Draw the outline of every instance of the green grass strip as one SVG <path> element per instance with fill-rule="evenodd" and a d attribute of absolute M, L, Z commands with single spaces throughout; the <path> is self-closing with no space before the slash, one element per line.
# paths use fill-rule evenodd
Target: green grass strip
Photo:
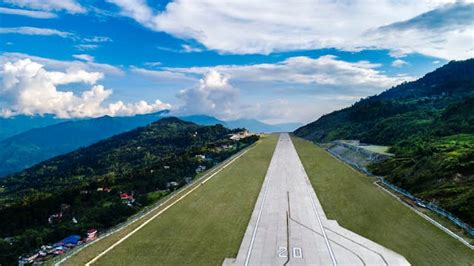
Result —
<path fill-rule="evenodd" d="M 254 147 L 245 154 L 199 188 L 138 231 L 99 259 L 94 265 L 221 265 L 224 258 L 236 256 L 260 190 L 276 144 L 277 136 L 272 135 L 264 138 Z M 134 229 L 138 224 L 119 232 L 88 247 L 67 261 L 65 265 L 77 265 L 86 263 L 122 237 Z"/>
<path fill-rule="evenodd" d="M 404 256 L 412 265 L 474 265 L 474 252 L 403 205 L 396 199 L 373 184 L 375 179 L 359 173 L 345 164 L 329 155 L 326 151 L 310 142 L 302 139 L 293 137 L 292 139 L 308 175 L 328 218 L 337 220 L 340 225 L 350 230 L 376 242 Z"/>

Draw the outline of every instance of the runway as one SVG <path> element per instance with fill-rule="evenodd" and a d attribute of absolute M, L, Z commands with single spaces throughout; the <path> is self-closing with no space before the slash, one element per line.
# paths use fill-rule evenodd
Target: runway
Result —
<path fill-rule="evenodd" d="M 311 185 L 301 162 L 288 134 L 282 133 L 280 137 L 245 234 L 236 258 L 226 258 L 223 265 L 409 265 L 408 261 L 402 256 L 339 226 L 336 221 L 328 220 Z"/>

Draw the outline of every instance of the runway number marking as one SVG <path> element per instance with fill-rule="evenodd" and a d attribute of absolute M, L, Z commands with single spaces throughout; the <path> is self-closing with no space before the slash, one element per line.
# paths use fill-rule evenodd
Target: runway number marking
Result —
<path fill-rule="evenodd" d="M 303 257 L 302 253 L 302 249 L 298 247 L 296 247 L 292 249 L 292 254 L 293 258 L 301 259 Z M 278 257 L 283 258 L 287 258 L 287 248 L 285 247 L 279 247 L 277 253 Z"/>
<path fill-rule="evenodd" d="M 279 247 L 277 254 L 278 254 L 278 257 L 283 258 L 287 258 L 287 248 L 285 247 Z"/>
<path fill-rule="evenodd" d="M 302 249 L 297 247 L 296 247 L 294 248 L 293 249 L 293 256 L 294 258 L 298 258 L 301 259 L 302 257 Z"/>

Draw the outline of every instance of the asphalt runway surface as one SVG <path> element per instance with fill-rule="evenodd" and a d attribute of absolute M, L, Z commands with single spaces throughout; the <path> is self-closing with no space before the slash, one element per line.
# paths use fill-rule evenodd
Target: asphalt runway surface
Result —
<path fill-rule="evenodd" d="M 245 234 L 238 253 L 237 258 L 226 258 L 223 265 L 409 265 L 408 261 L 402 256 L 380 245 L 339 226 L 336 221 L 327 219 L 307 176 L 302 164 L 288 134 L 282 133 L 280 137 Z"/>

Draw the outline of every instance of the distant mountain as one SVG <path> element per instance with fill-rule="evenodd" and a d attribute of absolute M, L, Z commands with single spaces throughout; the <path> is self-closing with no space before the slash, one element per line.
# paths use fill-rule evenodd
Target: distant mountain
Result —
<path fill-rule="evenodd" d="M 194 115 L 190 116 L 184 116 L 178 117 L 184 121 L 188 121 L 203 125 L 214 125 L 221 124 L 229 128 L 233 129 L 240 128 L 244 128 L 249 130 L 253 132 L 261 133 L 284 132 L 290 132 L 303 125 L 300 123 L 290 123 L 274 124 L 270 124 L 264 123 L 255 119 L 243 119 L 224 121 L 211 116 L 203 115 Z"/>
<path fill-rule="evenodd" d="M 49 158 L 72 151 L 78 148 L 87 146 L 101 140 L 112 136 L 138 127 L 147 125 L 160 119 L 169 112 L 163 111 L 155 113 L 130 117 L 111 117 L 107 116 L 91 119 L 61 122 L 45 127 L 31 129 L 27 131 L 6 139 L 0 142 L 0 177 L 19 171 Z"/>
<path fill-rule="evenodd" d="M 223 125 L 227 125 L 226 122 L 223 121 L 211 116 L 203 115 L 191 115 L 189 116 L 179 116 L 179 120 L 180 119 L 184 121 L 192 122 L 201 125 L 216 125 L 220 124 Z"/>
<path fill-rule="evenodd" d="M 47 115 L 41 116 L 34 116 L 20 115 L 8 118 L 0 118 L 0 141 L 15 135 L 29 130 L 35 128 L 43 127 L 67 121 L 66 119 L 61 119 L 57 118 L 53 115 Z"/>
<path fill-rule="evenodd" d="M 226 125 L 230 128 L 245 128 L 250 130 L 250 131 L 259 133 L 261 132 L 265 133 L 280 132 L 291 132 L 303 124 L 298 123 L 294 123 L 272 124 L 267 124 L 257 120 L 253 119 L 237 119 L 239 120 L 226 121 Z"/>
<path fill-rule="evenodd" d="M 349 107 L 323 116 L 317 120 L 296 130 L 295 135 L 317 142 L 327 142 L 337 139 L 358 139 L 364 142 L 393 146 L 389 151 L 397 155 L 391 159 L 369 166 L 373 173 L 384 176 L 391 182 L 406 189 L 424 199 L 435 202 L 472 225 L 474 224 L 474 58 L 463 61 L 453 61 L 415 81 L 403 83 L 380 94 L 360 101 Z"/>

